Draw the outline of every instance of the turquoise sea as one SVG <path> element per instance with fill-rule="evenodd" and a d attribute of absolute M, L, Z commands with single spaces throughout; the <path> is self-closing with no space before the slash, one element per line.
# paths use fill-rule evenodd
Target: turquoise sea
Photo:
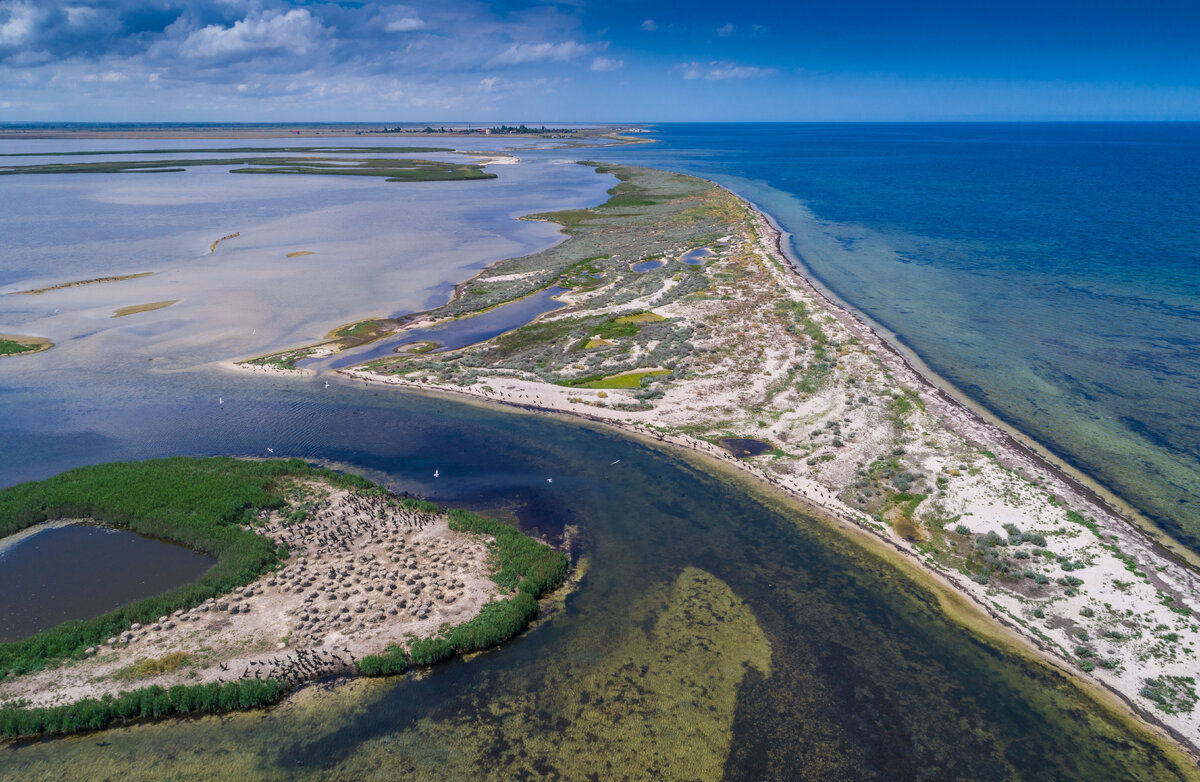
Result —
<path fill-rule="evenodd" d="M 957 388 L 1121 497 L 1191 549 L 1200 550 L 1200 181 L 1200 123 L 1023 123 L 914 124 L 765 124 L 652 126 L 657 143 L 611 150 L 604 156 L 706 176 L 725 185 L 768 211 L 791 235 L 792 250 L 818 282 L 881 325 Z"/>

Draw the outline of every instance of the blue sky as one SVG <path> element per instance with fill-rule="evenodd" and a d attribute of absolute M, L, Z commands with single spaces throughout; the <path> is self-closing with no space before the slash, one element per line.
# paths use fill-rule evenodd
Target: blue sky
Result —
<path fill-rule="evenodd" d="M 579 0 L 360 2 L 287 2 L 283 0 L 0 0 L 0 121 L 726 121 L 1136 119 L 1200 119 L 1200 3 L 1172 0 L 1072 3 L 1016 0 L 1000 3 L 853 0 L 814 2 L 658 2 Z"/>

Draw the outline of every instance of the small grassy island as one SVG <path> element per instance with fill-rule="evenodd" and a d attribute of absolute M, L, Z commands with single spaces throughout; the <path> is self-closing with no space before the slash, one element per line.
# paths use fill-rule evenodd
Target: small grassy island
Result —
<path fill-rule="evenodd" d="M 313 467 L 298 459 L 261 461 L 216 457 L 204 459 L 177 458 L 86 467 L 0 491 L 0 537 L 57 519 L 85 519 L 184 545 L 215 558 L 218 563 L 193 583 L 87 620 L 66 622 L 18 642 L 0 644 L 0 735 L 14 737 L 97 729 L 114 722 L 251 708 L 276 702 L 302 683 L 338 674 L 386 675 L 497 645 L 521 632 L 538 613 L 538 598 L 560 585 L 568 569 L 567 556 L 500 522 L 395 494 L 362 478 Z"/>
<path fill-rule="evenodd" d="M 54 347 L 54 343 L 44 337 L 0 334 L 0 357 L 34 353 L 44 351 Z"/>
<path fill-rule="evenodd" d="M 173 158 L 154 160 L 81 162 L 77 163 L 51 163 L 22 166 L 0 166 L 0 175 L 104 173 L 173 173 L 199 166 L 231 166 L 230 173 L 265 174 L 304 174 L 384 177 L 389 182 L 445 181 L 496 178 L 495 174 L 484 171 L 483 164 L 467 164 L 411 158 L 382 158 L 360 157 L 365 153 L 402 153 L 440 151 L 452 151 L 433 148 L 380 147 L 363 149 L 299 147 L 295 148 L 244 148 L 240 150 L 157 150 L 163 154 L 177 154 L 183 152 L 325 152 L 321 155 L 280 157 L 274 156 L 227 157 L 192 159 Z M 110 152 L 92 152 L 87 154 L 100 156 L 120 153 Z M 353 152 L 355 156 L 345 156 L 346 152 Z"/>

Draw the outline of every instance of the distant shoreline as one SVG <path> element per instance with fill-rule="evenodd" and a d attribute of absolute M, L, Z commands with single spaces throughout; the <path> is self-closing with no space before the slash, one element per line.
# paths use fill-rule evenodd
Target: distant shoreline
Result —
<path fill-rule="evenodd" d="M 559 140 L 587 140 L 624 131 L 641 132 L 640 126 L 620 124 L 589 125 L 556 123 L 556 127 L 577 129 L 579 133 L 572 135 L 548 133 L 483 133 L 480 129 L 494 127 L 505 123 L 438 123 L 439 127 L 446 126 L 450 131 L 427 133 L 423 128 L 405 128 L 402 132 L 382 131 L 389 123 L 299 123 L 160 124 L 152 123 L 113 124 L 99 123 L 70 124 L 40 123 L 0 125 L 0 141 L 28 139 L 234 139 L 367 137 L 379 139 L 425 137 L 456 138 L 517 138 Z M 627 139 L 631 141 L 648 141 L 644 139 Z"/>

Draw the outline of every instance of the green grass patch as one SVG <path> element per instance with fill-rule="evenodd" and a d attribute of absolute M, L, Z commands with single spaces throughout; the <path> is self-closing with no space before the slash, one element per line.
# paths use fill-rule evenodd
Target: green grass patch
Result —
<path fill-rule="evenodd" d="M 191 657 L 185 652 L 171 652 L 159 658 L 149 658 L 138 660 L 133 664 L 117 671 L 114 676 L 119 679 L 131 679 L 144 678 L 176 670 L 189 661 Z"/>
<path fill-rule="evenodd" d="M 589 379 L 585 378 L 568 381 L 566 385 L 573 387 L 599 389 L 612 389 L 635 388 L 641 387 L 642 382 L 645 378 L 669 374 L 669 370 L 643 370 L 623 373 L 595 379 Z"/>
<path fill-rule="evenodd" d="M 0 339 L 0 355 L 13 355 L 37 350 L 34 346 L 26 345 L 12 340 Z"/>

